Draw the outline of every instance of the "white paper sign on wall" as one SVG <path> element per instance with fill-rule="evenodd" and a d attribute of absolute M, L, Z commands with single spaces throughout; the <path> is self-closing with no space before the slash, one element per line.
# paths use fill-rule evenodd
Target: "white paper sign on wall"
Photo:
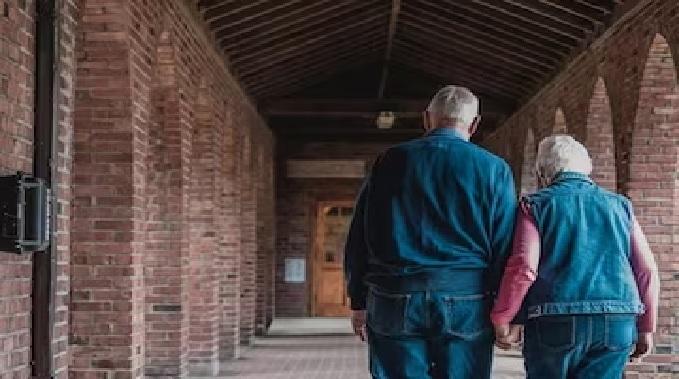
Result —
<path fill-rule="evenodd" d="M 306 276 L 305 258 L 286 258 L 285 261 L 285 279 L 284 277 L 286 283 L 304 283 Z"/>

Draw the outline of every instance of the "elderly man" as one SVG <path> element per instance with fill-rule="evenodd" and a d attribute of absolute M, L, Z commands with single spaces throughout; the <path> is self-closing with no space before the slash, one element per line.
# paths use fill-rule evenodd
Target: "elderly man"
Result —
<path fill-rule="evenodd" d="M 436 94 L 424 114 L 425 136 L 389 149 L 379 157 L 358 198 L 346 245 L 345 266 L 355 332 L 369 343 L 371 373 L 374 378 L 467 378 L 481 379 L 490 377 L 493 336 L 489 315 L 492 301 L 510 246 L 516 211 L 516 197 L 512 173 L 503 160 L 468 141 L 479 124 L 478 99 L 466 88 L 448 85 Z"/>
<path fill-rule="evenodd" d="M 537 168 L 541 190 L 521 201 L 513 247 L 492 316 L 500 346 L 506 348 L 520 340 L 520 327 L 509 325 L 522 308 L 522 319 L 526 319 L 524 353 L 528 379 L 607 378 L 620 378 L 630 355 L 637 357 L 647 353 L 653 344 L 652 334 L 656 328 L 659 283 L 656 265 L 645 237 L 635 218 L 628 198 L 601 189 L 588 177 L 592 170 L 592 164 L 586 148 L 569 136 L 551 136 L 540 142 L 537 158 Z"/>

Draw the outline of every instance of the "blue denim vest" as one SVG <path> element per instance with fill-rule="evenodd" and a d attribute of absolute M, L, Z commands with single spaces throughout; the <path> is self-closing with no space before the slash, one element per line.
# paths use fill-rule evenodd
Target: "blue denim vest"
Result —
<path fill-rule="evenodd" d="M 524 310 L 528 318 L 545 315 L 619 313 L 644 313 L 630 262 L 630 234 L 633 211 L 630 201 L 622 196 L 606 191 L 595 184 L 588 176 L 571 172 L 562 172 L 550 186 L 526 197 L 539 231 L 541 243 L 541 253 L 537 279 L 530 289 L 524 303 Z"/>

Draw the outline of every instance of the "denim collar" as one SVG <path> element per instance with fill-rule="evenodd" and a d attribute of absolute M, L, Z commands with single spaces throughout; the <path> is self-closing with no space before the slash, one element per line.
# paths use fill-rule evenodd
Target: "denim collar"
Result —
<path fill-rule="evenodd" d="M 454 129 L 450 128 L 441 127 L 433 130 L 426 135 L 431 136 L 444 136 L 456 138 L 461 139 L 466 141 L 466 139 L 464 135 L 460 132 Z"/>
<path fill-rule="evenodd" d="M 558 173 L 552 182 L 552 186 L 554 184 L 566 182 L 586 182 L 593 185 L 593 180 L 587 175 L 580 173 L 568 171 L 564 171 L 559 173 Z"/>

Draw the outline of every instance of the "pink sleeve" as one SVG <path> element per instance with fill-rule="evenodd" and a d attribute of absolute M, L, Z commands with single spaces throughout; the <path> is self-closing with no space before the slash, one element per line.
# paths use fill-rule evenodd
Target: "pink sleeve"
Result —
<path fill-rule="evenodd" d="M 657 266 L 654 258 L 646 238 L 636 218 L 633 218 L 631 237 L 631 254 L 630 259 L 641 301 L 644 305 L 646 309 L 646 313 L 639 317 L 637 324 L 638 328 L 638 332 L 655 332 L 657 325 L 657 312 L 659 292 L 659 279 Z"/>
<path fill-rule="evenodd" d="M 517 314 L 530 287 L 536 279 L 540 255 L 540 239 L 538 230 L 534 219 L 527 204 L 523 202 L 517 215 L 512 252 L 508 259 L 496 302 L 491 313 L 491 319 L 494 325 L 509 324 Z"/>

